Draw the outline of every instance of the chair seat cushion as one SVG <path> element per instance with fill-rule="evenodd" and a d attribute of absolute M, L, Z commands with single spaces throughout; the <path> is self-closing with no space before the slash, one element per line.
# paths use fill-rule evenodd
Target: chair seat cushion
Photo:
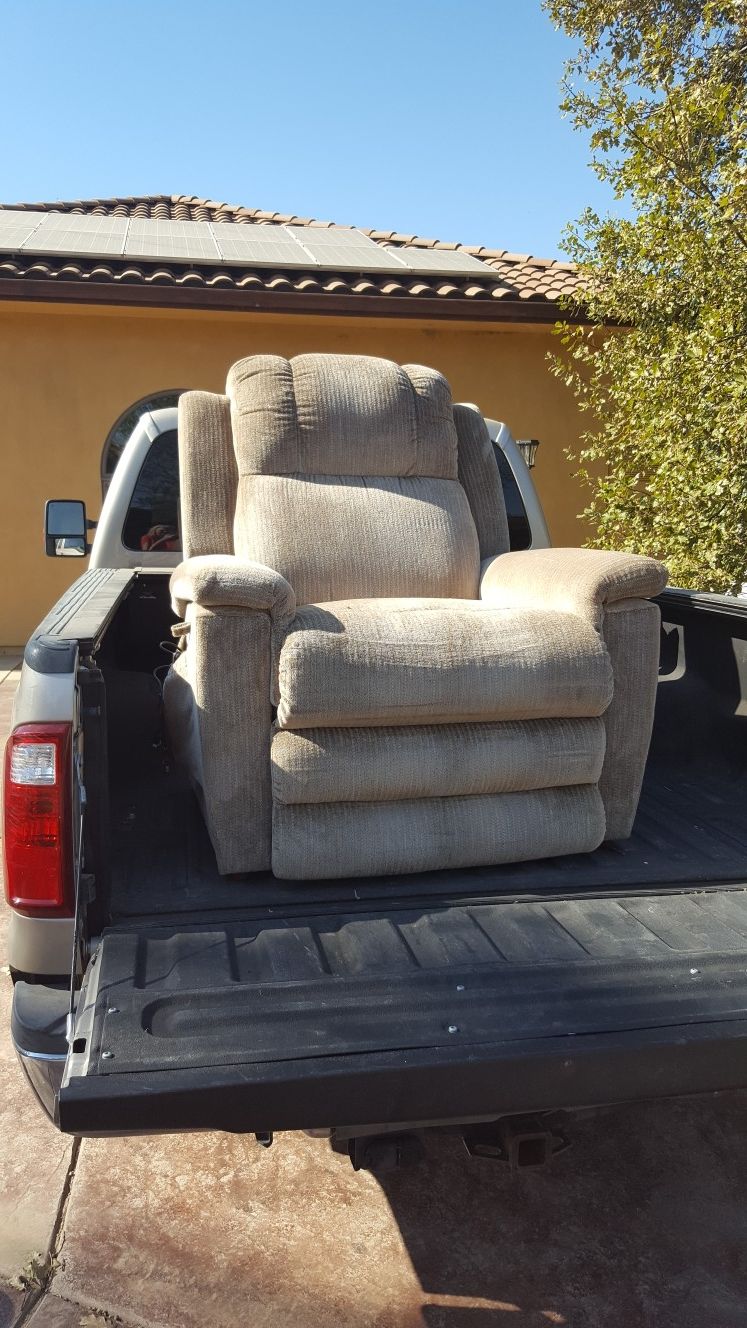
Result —
<path fill-rule="evenodd" d="M 480 601 L 448 599 L 383 599 L 344 601 L 300 607 L 280 650 L 278 726 L 288 729 L 555 718 L 592 717 L 602 714 L 612 698 L 612 669 L 604 643 L 592 626 L 573 614 L 538 610 L 498 609 Z"/>

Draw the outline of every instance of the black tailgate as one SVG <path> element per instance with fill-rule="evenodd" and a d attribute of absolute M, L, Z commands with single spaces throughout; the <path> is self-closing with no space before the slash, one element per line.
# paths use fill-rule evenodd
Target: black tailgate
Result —
<path fill-rule="evenodd" d="M 120 1133 L 133 1130 L 204 1128 L 256 1131 L 428 1120 L 564 1107 L 747 1086 L 747 890 L 721 890 L 648 896 L 395 909 L 173 926 L 122 925 L 106 931 L 86 976 L 59 1105 L 61 1128 L 74 1133 Z"/>

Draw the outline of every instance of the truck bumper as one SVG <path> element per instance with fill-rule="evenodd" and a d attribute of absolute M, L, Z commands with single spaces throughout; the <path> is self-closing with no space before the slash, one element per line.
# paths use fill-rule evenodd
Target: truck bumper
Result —
<path fill-rule="evenodd" d="M 66 1058 L 64 1054 L 57 1056 L 41 1056 L 26 1052 L 16 1044 L 14 1044 L 20 1062 L 33 1091 L 45 1113 L 53 1123 L 57 1125 L 57 1106 Z"/>
<path fill-rule="evenodd" d="M 69 992 L 66 986 L 37 984 L 18 980 L 14 986 L 11 1020 L 11 1033 L 13 1044 L 27 1078 L 44 1111 L 54 1123 L 58 1125 L 58 1099 L 68 1051 L 66 1027 L 69 1004 Z"/>

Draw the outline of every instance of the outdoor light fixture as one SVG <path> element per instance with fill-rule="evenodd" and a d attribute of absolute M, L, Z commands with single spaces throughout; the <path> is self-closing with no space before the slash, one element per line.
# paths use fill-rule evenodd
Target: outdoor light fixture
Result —
<path fill-rule="evenodd" d="M 535 465 L 536 453 L 539 446 L 539 440 L 535 439 L 516 439 L 517 445 L 528 468 L 531 469 Z"/>

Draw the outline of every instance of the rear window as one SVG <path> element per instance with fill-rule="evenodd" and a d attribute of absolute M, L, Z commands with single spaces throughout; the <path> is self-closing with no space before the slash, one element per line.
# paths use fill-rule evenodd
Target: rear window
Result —
<path fill-rule="evenodd" d="M 140 470 L 123 528 L 122 540 L 125 547 L 140 552 L 180 552 L 182 548 L 180 533 L 179 506 L 179 480 L 177 430 L 171 430 L 162 434 L 153 442 Z"/>
<path fill-rule="evenodd" d="M 531 529 L 519 488 L 507 457 L 499 446 L 493 445 L 499 469 L 507 515 L 510 546 L 510 551 L 526 549 L 531 546 Z"/>
<path fill-rule="evenodd" d="M 123 541 L 126 548 L 140 552 L 180 552 L 182 548 L 179 517 L 179 478 L 177 436 L 176 429 L 162 434 L 154 441 L 142 466 L 124 524 Z M 531 529 L 521 495 L 509 462 L 499 446 L 494 447 L 502 484 L 507 516 L 511 551 L 525 549 L 531 545 Z"/>

